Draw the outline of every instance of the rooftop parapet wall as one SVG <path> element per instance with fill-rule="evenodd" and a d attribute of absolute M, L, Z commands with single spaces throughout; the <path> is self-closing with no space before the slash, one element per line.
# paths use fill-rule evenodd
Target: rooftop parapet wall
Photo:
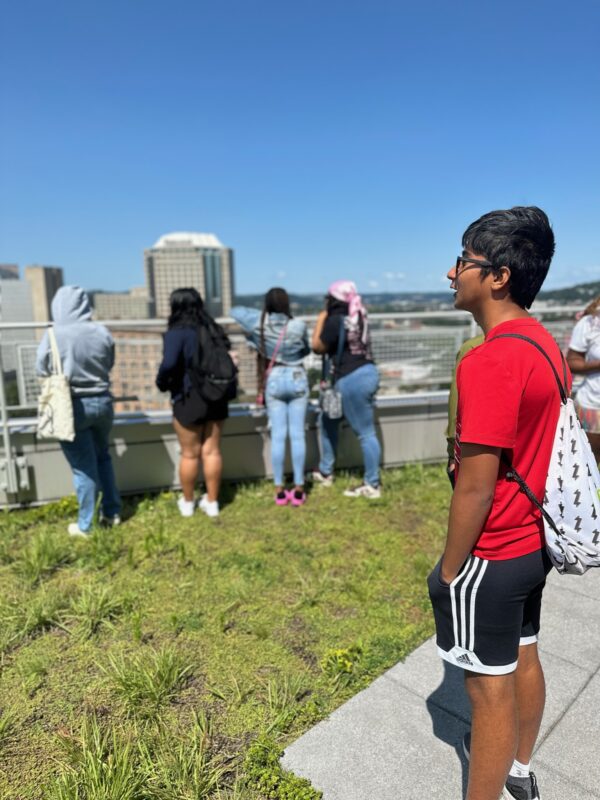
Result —
<path fill-rule="evenodd" d="M 178 454 L 176 438 L 171 425 L 169 413 L 159 412 L 152 415 L 122 415 L 117 418 L 112 435 L 112 453 L 119 489 L 124 494 L 136 494 L 163 489 L 178 488 L 177 466 Z M 377 429 L 382 445 L 383 466 L 389 467 L 411 462 L 429 462 L 443 460 L 446 450 L 445 437 L 447 393 L 439 392 L 413 397 L 381 399 L 377 409 Z M 10 423 L 12 449 L 21 488 L 16 494 L 8 495 L 5 488 L 0 488 L 0 508 L 48 502 L 73 493 L 72 476 L 58 442 L 36 440 L 33 419 L 15 420 Z M 265 411 L 233 406 L 223 432 L 224 479 L 232 481 L 251 480 L 270 477 L 270 439 Z M 358 468 L 363 463 L 358 441 L 346 423 L 341 423 L 337 468 Z M 313 405 L 309 411 L 307 423 L 307 470 L 318 463 L 317 411 Z M 0 464 L 5 459 L 4 453 L 0 449 Z"/>

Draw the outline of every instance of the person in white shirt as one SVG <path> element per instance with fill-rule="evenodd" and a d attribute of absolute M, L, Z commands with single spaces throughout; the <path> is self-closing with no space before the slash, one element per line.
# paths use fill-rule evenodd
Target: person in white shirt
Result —
<path fill-rule="evenodd" d="M 581 424 L 587 435 L 597 462 L 600 462 L 600 295 L 588 305 L 581 315 L 573 330 L 567 356 L 567 362 L 573 374 L 585 376 L 578 388 L 575 397 L 575 404 Z"/>

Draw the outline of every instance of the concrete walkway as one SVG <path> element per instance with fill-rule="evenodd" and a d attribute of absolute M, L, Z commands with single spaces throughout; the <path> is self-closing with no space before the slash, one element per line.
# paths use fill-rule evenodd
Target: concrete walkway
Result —
<path fill-rule="evenodd" d="M 285 768 L 309 779 L 326 800 L 462 800 L 466 791 L 467 765 L 461 753 L 461 738 L 468 728 L 470 713 L 463 687 L 462 672 L 438 659 L 434 639 L 429 641 L 308 732 L 286 750 L 282 762 Z M 547 680 L 547 705 L 533 765 L 538 778 L 542 800 L 600 800 L 600 569 L 580 577 L 551 574 L 544 595 L 540 649 Z"/>

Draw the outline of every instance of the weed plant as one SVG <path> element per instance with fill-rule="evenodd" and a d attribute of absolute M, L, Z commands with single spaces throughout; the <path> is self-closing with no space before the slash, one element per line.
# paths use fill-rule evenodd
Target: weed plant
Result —
<path fill-rule="evenodd" d="M 147 651 L 127 657 L 122 656 L 109 656 L 107 666 L 103 668 L 114 690 L 124 703 L 130 713 L 142 716 L 149 716 L 156 713 L 160 706 L 171 700 L 182 686 L 192 669 L 192 664 L 186 663 L 177 651 L 172 648 L 164 647 L 157 651 Z"/>
<path fill-rule="evenodd" d="M 44 528 L 39 534 L 35 535 L 23 550 L 21 555 L 16 562 L 16 567 L 25 580 L 34 585 L 71 560 L 72 555 L 63 536 L 53 531 Z"/>
<path fill-rule="evenodd" d="M 102 730 L 96 718 L 84 719 L 80 736 L 62 736 L 63 754 L 60 764 L 60 774 L 46 786 L 44 797 L 48 800 L 142 800 L 145 780 L 143 774 L 138 765 L 137 747 L 133 739 L 119 736 L 114 729 L 110 732 Z"/>
<path fill-rule="evenodd" d="M 190 798 L 197 800 L 208 800 L 215 797 L 227 770 L 223 763 L 222 757 L 211 754 L 212 725 L 205 714 L 195 714 L 192 729 L 188 735 L 179 737 L 176 741 L 163 735 L 157 744 L 153 747 L 143 743 L 140 747 L 142 766 L 146 776 L 148 797 L 154 800 L 174 800 Z"/>
<path fill-rule="evenodd" d="M 93 584 L 87 584 L 78 596 L 72 599 L 69 609 L 65 616 L 65 620 L 75 626 L 73 631 L 74 635 L 80 639 L 87 639 L 94 635 L 101 626 L 112 627 L 112 621 L 123 611 L 124 602 L 120 597 L 116 596 L 110 586 Z"/>
<path fill-rule="evenodd" d="M 83 566 L 95 568 L 99 570 L 106 569 L 115 563 L 125 552 L 123 533 L 120 526 L 111 527 L 103 527 L 95 526 L 90 537 L 86 540 L 84 549 L 80 554 L 79 561 Z"/>
<path fill-rule="evenodd" d="M 26 638 L 39 634 L 54 627 L 66 630 L 63 623 L 64 611 L 68 601 L 63 595 L 52 589 L 41 588 L 37 593 L 23 602 L 17 602 L 10 606 L 5 606 L 2 612 L 4 634 L 6 638 L 0 642 L 4 650 L 14 646 Z"/>
<path fill-rule="evenodd" d="M 0 710 L 0 750 L 8 740 L 16 725 L 16 713 L 10 709 Z"/>

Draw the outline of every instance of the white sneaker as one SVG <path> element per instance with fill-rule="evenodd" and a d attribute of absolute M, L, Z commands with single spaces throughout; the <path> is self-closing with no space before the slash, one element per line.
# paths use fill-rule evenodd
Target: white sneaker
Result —
<path fill-rule="evenodd" d="M 331 487 L 333 483 L 333 475 L 323 475 L 317 468 L 310 473 L 313 483 L 317 483 L 325 487 Z"/>
<path fill-rule="evenodd" d="M 380 487 L 375 487 L 365 483 L 357 487 L 345 490 L 343 494 L 347 497 L 364 497 L 368 499 L 379 499 L 381 496 L 381 491 Z"/>
<path fill-rule="evenodd" d="M 189 501 L 185 500 L 186 499 L 182 496 L 178 499 L 177 503 L 181 516 L 185 517 L 189 517 L 193 516 L 195 507 L 195 503 L 193 500 Z"/>
<path fill-rule="evenodd" d="M 218 517 L 220 512 L 219 511 L 219 505 L 218 501 L 208 501 L 208 495 L 204 494 L 198 504 L 199 509 L 203 511 L 207 516 L 212 517 Z"/>
<path fill-rule="evenodd" d="M 73 536 L 77 536 L 88 537 L 90 532 L 83 531 L 79 528 L 78 523 L 70 523 L 67 528 L 69 535 Z"/>

